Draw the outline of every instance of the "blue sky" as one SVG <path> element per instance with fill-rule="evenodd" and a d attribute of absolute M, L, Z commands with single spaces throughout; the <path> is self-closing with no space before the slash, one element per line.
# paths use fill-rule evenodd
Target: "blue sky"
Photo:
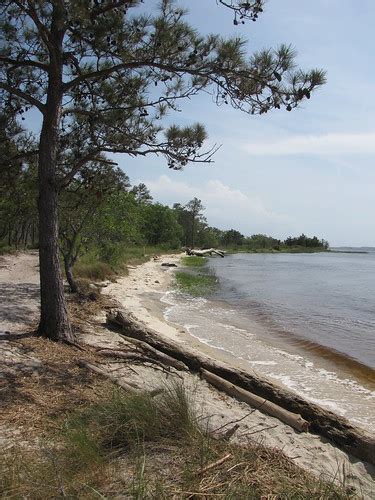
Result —
<path fill-rule="evenodd" d="M 297 62 L 303 69 L 322 68 L 327 71 L 328 82 L 298 109 L 291 112 L 280 110 L 261 116 L 250 116 L 228 107 L 216 107 L 209 96 L 201 95 L 182 105 L 182 112 L 168 118 L 179 124 L 204 123 L 209 133 L 209 144 L 222 144 L 211 165 L 192 164 L 179 172 L 169 170 L 163 157 L 131 158 L 121 154 L 114 157 L 129 176 L 133 185 L 143 181 L 148 185 L 155 200 L 167 204 L 184 203 L 196 196 L 201 199 L 206 208 L 205 214 L 210 224 L 223 229 L 236 228 L 245 234 L 264 233 L 283 239 L 303 232 L 327 239 L 334 246 L 375 246 L 375 67 L 374 63 L 375 43 L 373 28 L 375 21 L 375 0 L 369 0 L 301 0 L 268 0 L 264 12 L 256 23 L 248 22 L 243 26 L 234 27 L 231 12 L 216 5 L 216 0 L 175 0 L 189 9 L 189 20 L 202 34 L 219 33 L 224 36 L 241 35 L 248 39 L 249 52 L 288 43 L 298 51 Z M 146 0 L 143 9 L 155 7 L 159 0 Z M 35 113 L 30 114 L 30 126 L 36 131 Z"/>
<path fill-rule="evenodd" d="M 262 232 L 282 238 L 303 232 L 325 238 L 333 245 L 375 245 L 375 98 L 375 67 L 374 63 L 375 41 L 373 30 L 375 19 L 375 2 L 371 0 L 316 0 L 312 2 L 297 0 L 268 0 L 265 11 L 256 23 L 249 22 L 244 26 L 234 27 L 229 11 L 217 6 L 215 0 L 182 0 L 177 3 L 189 7 L 189 21 L 202 33 L 241 34 L 249 40 L 249 51 L 289 43 L 298 50 L 297 62 L 304 70 L 319 66 L 327 71 L 328 83 L 300 108 L 290 113 L 284 111 L 253 117 L 227 107 L 217 108 L 207 96 L 200 96 L 182 106 L 183 112 L 175 115 L 174 121 L 178 123 L 203 122 L 209 133 L 209 142 L 222 144 L 212 165 L 190 165 L 181 172 L 170 171 L 162 158 L 130 159 L 124 156 L 116 158 L 133 183 L 144 182 L 149 186 L 155 199 L 163 203 L 186 202 L 194 196 L 201 198 L 210 224 L 224 229 L 233 227 L 247 234 Z"/>

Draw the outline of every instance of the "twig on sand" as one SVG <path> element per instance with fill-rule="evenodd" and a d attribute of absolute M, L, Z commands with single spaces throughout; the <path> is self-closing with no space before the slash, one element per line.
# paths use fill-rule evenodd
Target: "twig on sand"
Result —
<path fill-rule="evenodd" d="M 242 434 L 241 433 L 241 437 L 244 437 L 258 433 L 268 430 L 278 427 L 278 424 L 275 425 L 266 427 L 257 430 L 255 431 L 250 432 L 246 432 Z"/>
<path fill-rule="evenodd" d="M 256 409 L 253 409 L 242 417 L 238 419 L 230 421 L 219 427 L 215 429 L 214 430 L 213 432 L 215 433 L 219 431 L 232 424 L 236 424 L 242 421 L 256 411 Z"/>
<path fill-rule="evenodd" d="M 226 461 L 233 457 L 231 453 L 229 453 L 225 455 L 225 456 L 218 460 L 202 468 L 198 471 L 197 471 L 196 475 L 201 475 L 210 470 L 222 464 Z"/>

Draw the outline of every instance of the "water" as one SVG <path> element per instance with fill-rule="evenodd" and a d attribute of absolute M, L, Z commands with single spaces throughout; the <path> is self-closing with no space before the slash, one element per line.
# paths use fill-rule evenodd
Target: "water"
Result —
<path fill-rule="evenodd" d="M 345 416 L 358 425 L 368 428 L 375 426 L 375 251 L 364 254 L 332 253 L 306 254 L 240 254 L 229 256 L 224 259 L 209 259 L 207 271 L 216 274 L 219 284 L 217 292 L 208 298 L 191 298 L 174 291 L 166 295 L 163 300 L 167 305 L 165 315 L 168 320 L 183 326 L 195 337 L 213 347 L 223 350 L 252 369 L 278 381 L 307 398 Z"/>

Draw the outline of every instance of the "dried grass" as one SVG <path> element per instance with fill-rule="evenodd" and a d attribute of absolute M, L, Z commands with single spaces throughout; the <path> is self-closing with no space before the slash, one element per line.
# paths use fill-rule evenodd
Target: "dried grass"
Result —
<path fill-rule="evenodd" d="M 253 442 L 246 446 L 239 446 L 214 438 L 208 426 L 199 425 L 200 420 L 194 412 L 194 403 L 181 384 L 168 387 L 156 404 L 149 395 L 135 397 L 116 390 L 117 401 L 107 397 L 115 391 L 112 383 L 91 372 L 82 369 L 77 366 L 78 359 L 94 362 L 98 359 L 95 351 L 87 346 L 83 352 L 69 346 L 34 337 L 18 338 L 15 344 L 28 356 L 37 358 L 43 363 L 32 374 L 25 376 L 23 372 L 9 377 L 7 386 L 0 393 L 2 400 L 0 419 L 9 427 L 20 431 L 17 438 L 12 439 L 13 448 L 8 450 L 3 465 L 0 495 L 4 498 L 161 498 L 223 498 L 228 499 L 267 498 L 345 499 L 352 498 L 352 492 L 334 486 L 333 479 L 319 480 L 297 466 L 280 451 L 263 447 Z M 98 302 L 70 301 L 69 305 L 76 329 L 83 328 L 93 315 L 111 305 L 105 298 L 99 298 Z M 90 415 L 94 426 L 72 425 L 77 415 Z"/>
<path fill-rule="evenodd" d="M 2 402 L 0 413 L 0 420 L 10 427 L 16 428 L 19 432 L 21 438 L 30 440 L 32 436 L 44 436 L 59 428 L 61 420 L 72 410 L 100 400 L 108 391 L 112 384 L 85 370 L 80 369 L 77 365 L 77 360 L 83 358 L 83 353 L 72 347 L 47 340 L 34 337 L 19 339 L 16 344 L 24 353 L 41 361 L 41 366 L 26 375 L 20 370 L 16 373 L 4 374 L 5 382 L 0 394 Z M 84 353 L 84 357 L 88 360 L 95 360 L 95 353 L 88 349 Z"/>

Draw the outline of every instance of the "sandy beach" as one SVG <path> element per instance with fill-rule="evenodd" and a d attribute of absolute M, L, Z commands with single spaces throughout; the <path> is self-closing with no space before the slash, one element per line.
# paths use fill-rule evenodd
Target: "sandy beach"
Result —
<path fill-rule="evenodd" d="M 345 453 L 320 436 L 309 433 L 299 433 L 276 419 L 257 411 L 253 411 L 245 404 L 237 401 L 215 390 L 197 376 L 190 374 L 183 374 L 185 382 L 192 389 L 195 401 L 204 415 L 208 417 L 213 428 L 238 420 L 240 427 L 234 438 L 236 442 L 245 443 L 250 439 L 256 440 L 267 446 L 279 448 L 298 465 L 325 478 L 341 478 L 345 475 L 346 484 L 354 486 L 359 497 L 371 498 L 375 491 L 374 468 Z M 167 322 L 163 316 L 160 300 L 173 285 L 175 267 L 164 267 L 161 263 L 171 263 L 181 267 L 180 260 L 181 255 L 167 255 L 139 266 L 130 267 L 128 276 L 120 278 L 103 289 L 102 293 L 106 294 L 119 301 L 124 309 L 132 313 L 138 321 L 158 332 L 160 336 L 183 344 L 185 349 L 202 352 L 207 355 L 233 366 L 234 360 L 224 352 L 201 343 L 182 328 Z M 152 373 L 153 370 L 143 369 L 142 374 L 145 385 L 151 387 L 159 386 L 164 375 Z M 130 372 L 126 375 L 133 379 L 138 379 Z M 235 365 L 243 368 L 239 359 Z M 108 338 L 102 340 L 108 343 Z"/>
<path fill-rule="evenodd" d="M 143 389 L 156 389 L 174 380 L 183 381 L 202 419 L 207 422 L 211 429 L 227 429 L 238 423 L 238 428 L 231 440 L 241 444 L 256 441 L 268 447 L 277 448 L 301 467 L 328 481 L 337 480 L 351 488 L 355 488 L 356 498 L 373 498 L 375 490 L 374 467 L 350 456 L 320 436 L 310 433 L 299 433 L 277 419 L 260 412 L 216 390 L 197 375 L 189 372 L 179 372 L 173 369 L 167 371 L 150 364 L 115 363 L 108 361 L 105 368 L 116 373 L 116 377 Z M 101 293 L 109 299 L 113 299 L 140 322 L 158 332 L 161 337 L 180 343 L 185 349 L 201 353 L 228 364 L 233 363 L 233 359 L 224 352 L 201 343 L 182 328 L 167 322 L 163 316 L 163 305 L 160 301 L 167 291 L 172 289 L 175 270 L 181 268 L 180 255 L 166 255 L 139 266 L 129 266 L 129 274 L 105 285 Z M 37 317 L 38 305 L 38 274 L 36 254 L 22 254 L 1 259 L 0 282 L 7 298 L 11 289 L 13 299 L 2 303 L 4 338 L 1 347 L 4 358 L 18 366 L 23 366 L 26 373 L 37 371 L 41 363 L 39 359 L 21 352 L 12 342 L 8 335 L 27 330 Z M 79 341 L 95 348 L 126 349 L 131 345 L 125 337 L 109 329 L 105 324 L 106 311 L 103 310 L 82 326 Z M 8 442 L 7 431 L 13 440 L 15 430 L 7 424 L 2 431 L 4 444 Z M 177 268 L 162 266 L 162 262 L 176 264 Z M 28 286 L 32 286 L 33 294 L 29 295 Z M 15 300 L 16 310 L 12 305 Z"/>

